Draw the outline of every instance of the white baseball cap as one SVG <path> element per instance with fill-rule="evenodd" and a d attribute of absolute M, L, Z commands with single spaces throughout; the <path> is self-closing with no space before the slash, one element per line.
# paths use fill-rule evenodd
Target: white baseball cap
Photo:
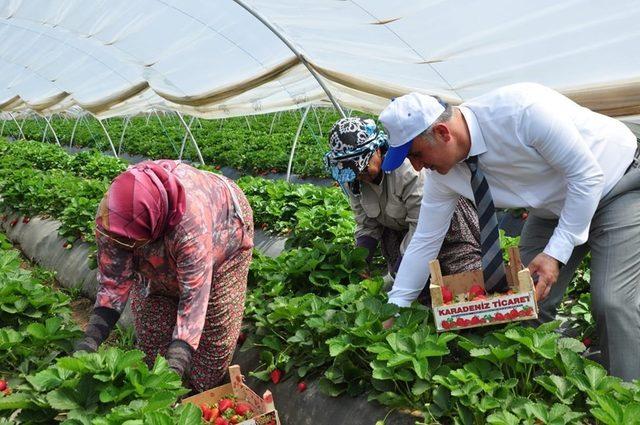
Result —
<path fill-rule="evenodd" d="M 415 92 L 394 99 L 380 114 L 379 119 L 384 126 L 389 137 L 389 149 L 386 154 L 382 166 L 383 171 L 391 171 L 401 166 L 411 147 L 413 139 L 429 127 L 445 110 L 444 106 L 434 97 Z"/>

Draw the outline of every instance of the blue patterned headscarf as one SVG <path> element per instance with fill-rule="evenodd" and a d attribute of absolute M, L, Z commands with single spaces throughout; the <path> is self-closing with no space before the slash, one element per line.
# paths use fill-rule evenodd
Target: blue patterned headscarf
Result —
<path fill-rule="evenodd" d="M 360 193 L 357 176 L 366 169 L 373 154 L 380 148 L 388 147 L 387 135 L 377 127 L 373 120 L 355 117 L 339 119 L 329 133 L 329 142 L 331 150 L 324 155 L 325 166 L 330 175 L 341 187 L 346 192 L 347 187 L 356 195 Z"/>

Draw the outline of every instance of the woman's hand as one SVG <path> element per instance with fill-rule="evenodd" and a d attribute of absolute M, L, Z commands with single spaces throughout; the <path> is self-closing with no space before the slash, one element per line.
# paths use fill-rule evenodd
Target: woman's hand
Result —
<path fill-rule="evenodd" d="M 384 322 L 383 323 L 382 325 L 384 329 L 390 329 L 393 325 L 395 321 L 395 318 L 391 317 L 393 318 L 390 318 Z"/>
<path fill-rule="evenodd" d="M 548 295 L 551 289 L 552 285 L 556 283 L 559 275 L 560 265 L 559 261 L 545 253 L 540 253 L 527 265 L 532 276 L 537 276 L 538 278 L 535 287 L 536 299 L 539 301 L 545 299 Z"/>

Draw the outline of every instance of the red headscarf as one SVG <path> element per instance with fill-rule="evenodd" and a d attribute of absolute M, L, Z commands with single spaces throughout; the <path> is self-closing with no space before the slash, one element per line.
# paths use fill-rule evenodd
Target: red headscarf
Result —
<path fill-rule="evenodd" d="M 186 200 L 183 186 L 173 172 L 177 165 L 176 161 L 164 160 L 157 161 L 147 161 L 137 164 L 115 178 L 101 202 L 96 219 L 96 225 L 108 231 L 124 238 L 136 240 L 155 240 L 178 224 L 184 213 L 186 206 Z"/>

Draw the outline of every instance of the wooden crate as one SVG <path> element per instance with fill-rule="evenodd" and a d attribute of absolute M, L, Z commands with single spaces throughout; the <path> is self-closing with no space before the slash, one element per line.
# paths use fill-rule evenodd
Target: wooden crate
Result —
<path fill-rule="evenodd" d="M 199 407 L 203 403 L 212 404 L 217 402 L 225 396 L 231 394 L 235 395 L 239 401 L 245 402 L 249 404 L 256 415 L 252 418 L 241 422 L 237 425 L 280 425 L 279 419 L 272 395 L 270 391 L 266 391 L 262 397 L 258 396 L 254 391 L 244 384 L 244 378 L 241 373 L 240 366 L 236 365 L 229 366 L 230 383 L 214 388 L 184 399 L 181 403 L 192 403 Z"/>
<path fill-rule="evenodd" d="M 507 280 L 510 290 L 509 294 L 495 294 L 486 300 L 455 302 L 456 294 L 467 294 L 472 285 L 477 284 L 484 288 L 483 270 L 476 270 L 443 277 L 438 259 L 430 262 L 431 280 L 430 290 L 433 310 L 437 331 L 444 331 L 471 328 L 515 321 L 534 319 L 538 317 L 538 311 L 533 283 L 529 270 L 523 267 L 518 248 L 514 247 L 508 249 L 510 262 L 505 266 Z M 447 287 L 454 296 L 454 302 L 444 305 L 442 293 L 442 286 Z"/>

